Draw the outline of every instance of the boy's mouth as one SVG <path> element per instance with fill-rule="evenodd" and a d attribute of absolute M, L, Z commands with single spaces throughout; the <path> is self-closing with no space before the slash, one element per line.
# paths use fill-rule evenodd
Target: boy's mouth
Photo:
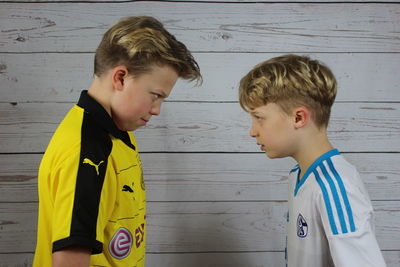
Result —
<path fill-rule="evenodd" d="M 258 143 L 257 144 L 260 148 L 260 150 L 264 151 L 264 147 L 266 147 L 262 144 Z"/>

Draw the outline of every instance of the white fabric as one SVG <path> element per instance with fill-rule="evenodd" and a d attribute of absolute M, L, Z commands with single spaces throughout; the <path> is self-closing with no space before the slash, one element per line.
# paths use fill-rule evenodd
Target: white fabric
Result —
<path fill-rule="evenodd" d="M 287 230 L 287 266 L 291 267 L 296 266 L 315 267 L 324 266 L 349 266 L 353 267 L 360 266 L 372 266 L 377 267 L 386 266 L 377 242 L 374 231 L 373 209 L 368 195 L 356 169 L 341 156 L 338 150 L 334 149 L 323 155 L 313 163 L 298 183 L 298 179 L 302 175 L 298 166 L 291 171 L 289 178 L 289 197 L 288 201 L 289 207 Z"/>

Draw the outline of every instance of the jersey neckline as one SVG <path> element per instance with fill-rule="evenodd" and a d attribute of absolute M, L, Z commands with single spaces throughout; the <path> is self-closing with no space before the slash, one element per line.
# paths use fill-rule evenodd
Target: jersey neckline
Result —
<path fill-rule="evenodd" d="M 301 170 L 299 165 L 294 169 L 291 172 L 298 170 L 297 174 L 295 190 L 294 191 L 294 196 L 296 196 L 300 188 L 305 182 L 309 176 L 315 169 L 320 163 L 334 156 L 339 155 L 340 155 L 340 153 L 337 149 L 333 149 L 325 153 L 315 160 L 312 164 L 307 170 L 302 179 L 300 181 Z"/>
<path fill-rule="evenodd" d="M 111 117 L 101 104 L 100 104 L 94 99 L 89 95 L 87 90 L 82 90 L 79 100 L 77 104 L 79 107 L 83 108 L 86 113 L 90 114 L 97 123 L 105 130 L 115 137 L 123 141 L 126 145 L 135 150 L 136 150 L 135 146 L 131 142 L 128 132 L 119 130 L 115 124 Z"/>

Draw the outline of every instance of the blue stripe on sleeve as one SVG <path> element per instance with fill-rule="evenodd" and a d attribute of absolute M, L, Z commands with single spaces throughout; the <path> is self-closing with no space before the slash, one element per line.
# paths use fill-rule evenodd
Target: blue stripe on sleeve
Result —
<path fill-rule="evenodd" d="M 334 219 L 332 209 L 329 198 L 326 188 L 317 171 L 315 169 L 313 172 L 318 183 L 320 187 L 323 194 L 323 196 L 327 212 L 331 228 L 332 231 L 334 235 L 337 235 L 338 233 Z"/>
<path fill-rule="evenodd" d="M 347 195 L 343 182 L 340 176 L 336 170 L 330 158 L 327 161 L 330 169 L 332 173 L 333 173 L 338 184 L 344 201 L 348 217 L 350 224 L 350 228 L 351 232 L 355 232 L 356 230 L 354 222 L 354 220 L 351 207 Z"/>
<path fill-rule="evenodd" d="M 336 187 L 332 179 L 326 169 L 322 162 L 320 165 L 320 167 L 325 177 L 328 182 L 335 204 L 340 223 L 342 231 L 342 233 L 346 233 L 348 232 L 346 224 L 344 217 L 342 208 Z"/>

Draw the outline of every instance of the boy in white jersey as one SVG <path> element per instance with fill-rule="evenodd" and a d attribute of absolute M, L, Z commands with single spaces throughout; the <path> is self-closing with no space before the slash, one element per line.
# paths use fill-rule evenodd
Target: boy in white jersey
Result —
<path fill-rule="evenodd" d="M 253 68 L 240 82 L 239 97 L 242 108 L 251 114 L 252 120 L 250 135 L 256 139 L 257 143 L 269 158 L 293 157 L 298 163 L 291 171 L 289 178 L 289 206 L 287 236 L 287 253 L 286 258 L 288 266 L 316 267 L 321 266 L 386 266 L 374 234 L 373 209 L 367 193 L 355 167 L 346 161 L 337 149 L 333 148 L 327 137 L 327 129 L 331 108 L 336 95 L 336 80 L 330 69 L 319 62 L 306 57 L 294 55 L 284 55 L 261 63 Z"/>

